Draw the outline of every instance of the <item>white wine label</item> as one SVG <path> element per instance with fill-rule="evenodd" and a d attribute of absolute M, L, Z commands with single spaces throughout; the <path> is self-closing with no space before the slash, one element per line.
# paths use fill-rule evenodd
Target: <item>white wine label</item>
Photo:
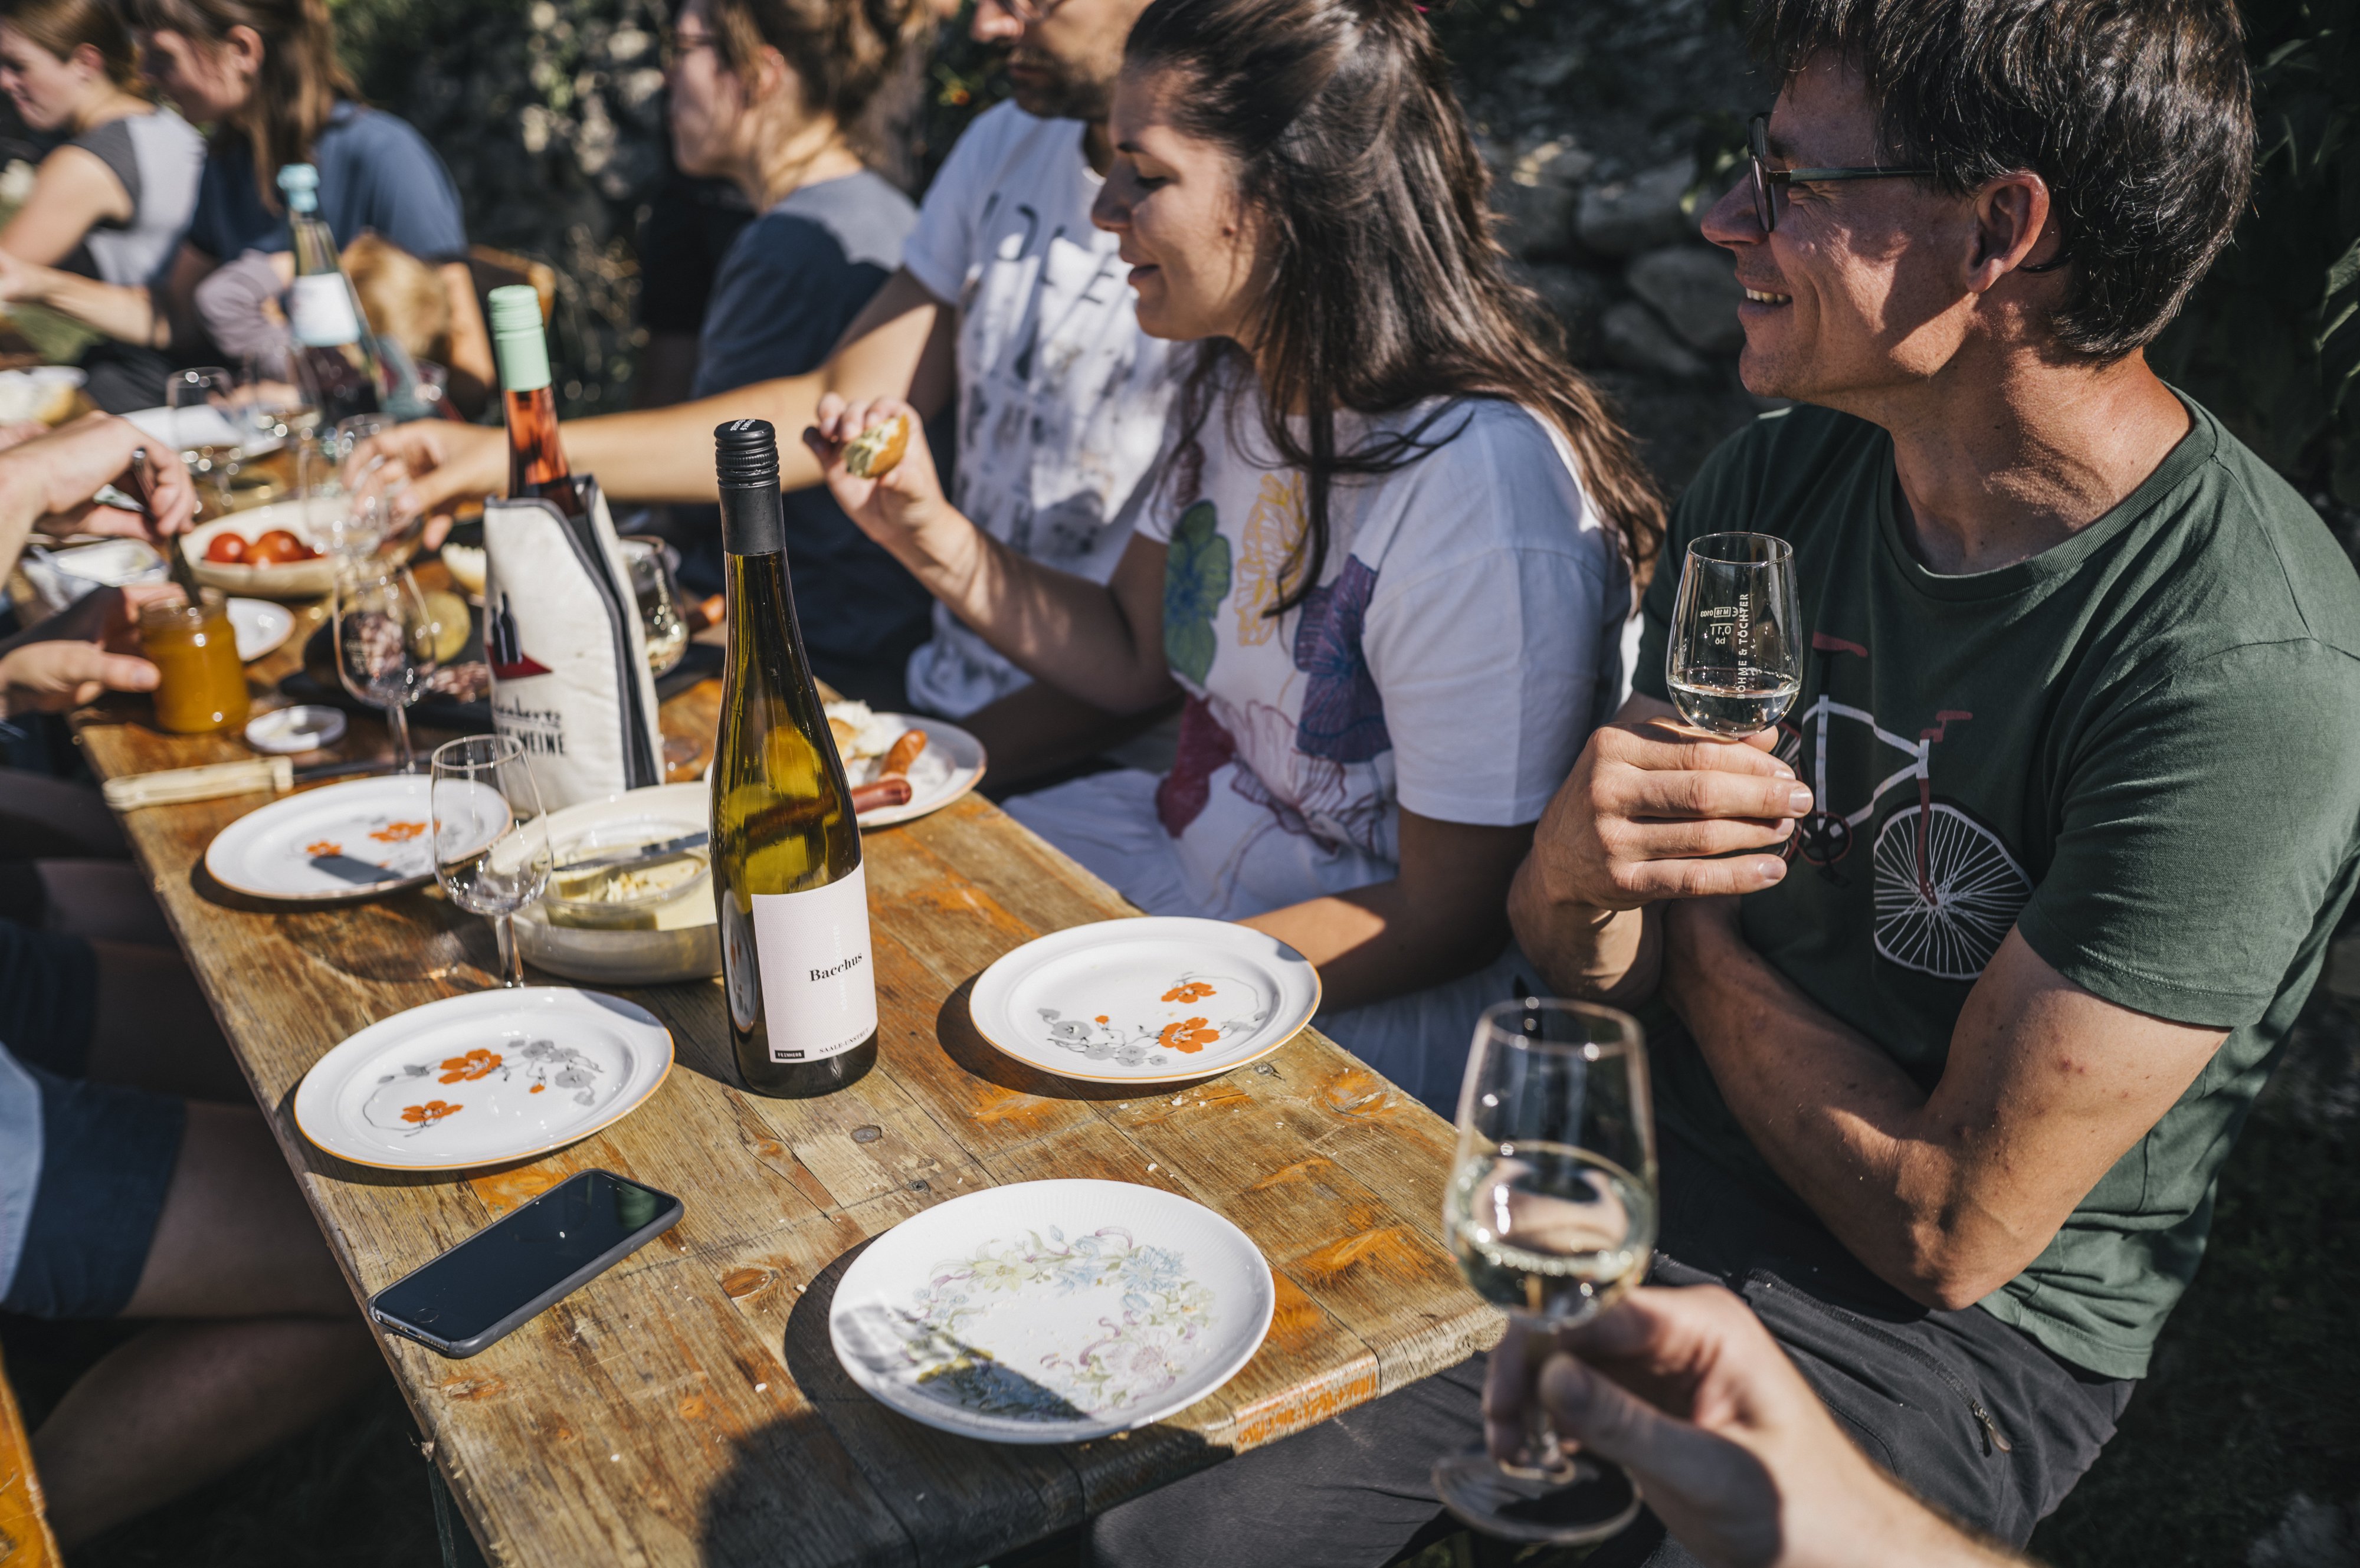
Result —
<path fill-rule="evenodd" d="M 356 342 L 362 333 L 349 287 L 341 273 L 322 273 L 295 278 L 288 299 L 288 312 L 293 336 L 300 345 L 338 347 Z"/>
<path fill-rule="evenodd" d="M 754 894 L 752 923 L 758 958 L 770 1059 L 775 1062 L 808 1062 L 832 1057 L 857 1047 L 877 1029 L 878 1015 L 870 954 L 870 936 L 864 866 L 822 889 L 787 894 Z"/>

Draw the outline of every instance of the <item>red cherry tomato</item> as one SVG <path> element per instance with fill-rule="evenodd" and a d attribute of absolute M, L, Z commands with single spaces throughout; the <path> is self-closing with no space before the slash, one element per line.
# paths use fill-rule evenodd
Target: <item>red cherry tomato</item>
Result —
<path fill-rule="evenodd" d="M 261 564 L 279 564 L 299 561 L 309 558 L 311 552 L 297 535 L 287 529 L 272 529 L 264 533 L 248 547 L 247 559 L 252 562 Z"/>
<path fill-rule="evenodd" d="M 224 564 L 236 564 L 247 562 L 249 555 L 249 548 L 246 541 L 237 533 L 225 531 L 213 537 L 206 548 L 203 558 L 209 562 Z"/>

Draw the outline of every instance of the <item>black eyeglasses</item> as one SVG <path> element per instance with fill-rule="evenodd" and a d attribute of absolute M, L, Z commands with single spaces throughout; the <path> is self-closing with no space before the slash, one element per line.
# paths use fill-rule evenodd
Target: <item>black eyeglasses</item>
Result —
<path fill-rule="evenodd" d="M 1752 117 L 1748 129 L 1752 191 L 1758 219 L 1765 234 L 1775 230 L 1778 210 L 1777 189 L 1797 182 L 1816 183 L 1898 178 L 1929 178 L 1936 172 L 1929 168 L 1884 166 L 1768 169 L 1767 122 L 1770 116 L 1765 113 Z"/>
<path fill-rule="evenodd" d="M 1937 171 L 1929 168 L 1885 166 L 1846 167 L 1806 167 L 1774 170 L 1766 166 L 1768 113 L 1754 114 L 1748 126 L 1751 188 L 1757 216 L 1765 234 L 1775 230 L 1778 208 L 1777 189 L 1796 182 L 1813 183 L 1899 178 L 1932 178 Z M 2069 258 L 2060 247 L 2060 253 L 2046 263 L 2020 266 L 2016 270 L 2028 274 L 2045 273 L 2064 266 Z"/>

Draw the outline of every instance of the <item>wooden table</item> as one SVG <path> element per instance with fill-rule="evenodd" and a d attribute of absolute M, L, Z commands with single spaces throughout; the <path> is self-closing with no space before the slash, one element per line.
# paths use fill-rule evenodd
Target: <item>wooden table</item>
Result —
<path fill-rule="evenodd" d="M 627 991 L 672 1029 L 679 1065 L 651 1102 L 623 1121 L 550 1157 L 460 1178 L 365 1170 L 325 1156 L 300 1137 L 290 1112 L 296 1084 L 327 1049 L 375 1019 L 497 981 L 489 926 L 421 891 L 337 908 L 265 907 L 212 885 L 201 859 L 213 833 L 263 802 L 253 796 L 128 812 L 123 824 L 353 1288 L 362 1299 L 572 1172 L 601 1166 L 682 1196 L 687 1214 L 676 1228 L 475 1359 L 453 1363 L 398 1337 L 380 1342 L 432 1453 L 489 1560 L 500 1564 L 974 1563 L 1459 1361 L 1499 1332 L 1436 1238 L 1452 1134 L 1447 1124 L 1310 1029 L 1261 1063 L 1179 1090 L 1122 1092 L 1043 1075 L 995 1052 L 968 1021 L 967 992 L 992 959 L 1042 932 L 1137 911 L 980 797 L 865 839 L 881 1026 L 879 1065 L 856 1085 L 816 1101 L 770 1100 L 738 1089 L 716 982 Z M 1120 1438 L 1045 1449 L 988 1444 L 941 1434 L 890 1411 L 853 1387 L 829 1350 L 825 1316 L 836 1279 L 864 1241 L 925 1206 L 991 1183 L 1083 1175 L 1164 1187 L 1218 1209 L 1255 1238 L 1277 1277 L 1277 1312 L 1262 1350 L 1230 1384 L 1175 1419 Z M 82 714 L 79 735 L 102 777 L 225 758 L 244 751 L 234 739 L 169 737 L 146 725 L 143 701 Z M 718 690 L 711 681 L 664 704 L 666 731 L 709 744 Z M 311 620 L 259 670 L 273 680 L 291 666 Z M 346 749 L 379 745 L 374 724 L 355 724 Z"/>

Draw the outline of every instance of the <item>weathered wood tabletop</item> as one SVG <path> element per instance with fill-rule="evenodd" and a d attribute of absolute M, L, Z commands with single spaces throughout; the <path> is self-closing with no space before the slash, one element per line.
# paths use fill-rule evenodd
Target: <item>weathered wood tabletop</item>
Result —
<path fill-rule="evenodd" d="M 463 1178 L 366 1170 L 329 1158 L 300 1138 L 290 1112 L 296 1084 L 324 1051 L 362 1027 L 404 1009 L 497 982 L 489 926 L 421 890 L 344 907 L 266 907 L 212 885 L 201 859 L 214 833 L 264 801 L 248 796 L 127 812 L 123 824 L 355 1293 L 363 1299 L 570 1173 L 601 1166 L 681 1196 L 686 1216 L 674 1229 L 479 1356 L 457 1363 L 389 1335 L 384 1352 L 479 1543 L 497 1564 L 973 1563 L 1457 1362 L 1496 1335 L 1498 1319 L 1468 1290 L 1436 1235 L 1451 1137 L 1447 1124 L 1310 1029 L 1262 1062 L 1185 1088 L 1139 1093 L 1047 1077 L 994 1051 L 968 1022 L 970 982 L 997 956 L 1044 931 L 1137 911 L 980 797 L 865 839 L 881 1024 L 879 1065 L 856 1085 L 815 1101 L 770 1100 L 738 1089 L 716 983 L 626 990 L 673 1031 L 678 1066 L 649 1105 L 601 1133 L 544 1158 Z M 835 1281 L 864 1241 L 926 1206 L 991 1183 L 1080 1175 L 1160 1186 L 1210 1205 L 1251 1234 L 1276 1274 L 1278 1304 L 1267 1342 L 1234 1381 L 1174 1419 L 1116 1439 L 1045 1449 L 986 1444 L 918 1426 L 856 1389 L 832 1356 L 825 1321 Z M 141 699 L 80 714 L 80 739 L 103 778 L 243 756 L 233 737 L 172 737 L 151 728 Z M 718 684 L 710 681 L 664 704 L 666 734 L 699 746 L 673 774 L 694 778 L 710 746 Z M 282 652 L 250 669 L 258 691 L 294 667 L 315 609 Z M 382 745 L 377 725 L 357 722 L 341 749 L 361 756 Z"/>

